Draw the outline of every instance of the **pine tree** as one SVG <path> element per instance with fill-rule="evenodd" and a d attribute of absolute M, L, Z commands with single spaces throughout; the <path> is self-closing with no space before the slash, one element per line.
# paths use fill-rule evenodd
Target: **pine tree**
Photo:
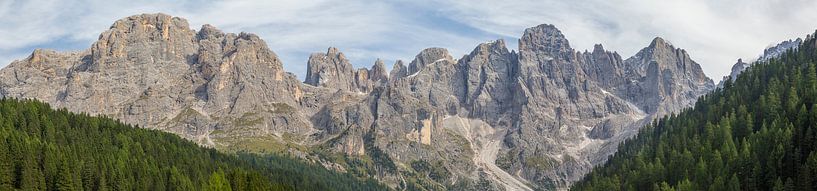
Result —
<path fill-rule="evenodd" d="M 787 95 L 786 107 L 787 113 L 792 114 L 797 114 L 799 110 L 799 106 L 801 105 L 800 100 L 797 89 L 793 86 L 791 86 L 788 91 Z M 796 115 L 792 115 L 793 118 Z"/>
<path fill-rule="evenodd" d="M 46 184 L 43 172 L 38 169 L 37 166 L 35 157 L 31 154 L 25 154 L 26 158 L 23 163 L 20 181 L 20 188 L 24 190 L 46 190 Z"/>
<path fill-rule="evenodd" d="M 6 146 L 6 142 L 4 132 L 0 131 L 0 190 L 13 190 L 14 184 L 14 166 L 12 162 L 12 158 Z"/>
<path fill-rule="evenodd" d="M 805 83 L 804 87 L 805 91 L 805 95 L 804 98 L 806 98 L 808 102 L 814 103 L 815 101 L 813 97 L 817 96 L 817 70 L 815 70 L 815 63 L 811 63 L 807 65 L 807 70 L 805 74 Z"/>
<path fill-rule="evenodd" d="M 219 170 L 210 175 L 210 177 L 205 190 L 212 191 L 230 191 L 232 190 L 228 180 L 227 179 L 223 171 Z"/>
<path fill-rule="evenodd" d="M 191 181 L 191 180 L 180 172 L 179 172 L 177 168 L 173 167 L 169 170 L 169 174 L 168 186 L 167 184 L 168 191 L 176 191 L 195 190 Z"/>
<path fill-rule="evenodd" d="M 728 191 L 740 191 L 741 189 L 740 185 L 740 181 L 736 175 L 737 174 L 732 174 L 731 179 L 730 177 L 729 182 L 727 188 Z"/>
<path fill-rule="evenodd" d="M 67 162 L 65 158 L 62 158 L 58 168 L 58 173 L 56 183 L 56 190 L 63 191 L 67 191 L 78 190 L 78 189 L 74 187 L 74 183 L 72 177 L 70 169 Z"/>
<path fill-rule="evenodd" d="M 106 176 L 103 173 L 97 180 L 96 184 L 95 185 L 95 189 L 93 190 L 100 191 L 105 191 L 109 190 L 109 188 Z"/>
<path fill-rule="evenodd" d="M 774 181 L 772 189 L 774 191 L 787 191 L 783 182 L 780 178 L 778 178 L 775 180 Z"/>
<path fill-rule="evenodd" d="M 91 160 L 89 160 L 83 164 L 81 180 L 83 190 L 94 190 L 97 178 L 95 175 L 95 169 L 94 171 L 95 166 Z"/>
<path fill-rule="evenodd" d="M 690 180 L 686 179 L 677 184 L 677 190 L 681 191 L 692 190 L 696 190 L 695 186 Z"/>

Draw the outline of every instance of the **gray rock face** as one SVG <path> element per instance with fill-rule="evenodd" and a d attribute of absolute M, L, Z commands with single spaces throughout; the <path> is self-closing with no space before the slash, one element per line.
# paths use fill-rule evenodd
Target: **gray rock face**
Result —
<path fill-rule="evenodd" d="M 638 52 L 635 56 L 624 61 L 634 72 L 630 73 L 632 79 L 641 79 L 634 83 L 630 83 L 626 85 L 626 97 L 648 113 L 655 113 L 661 116 L 674 112 L 693 104 L 697 97 L 715 88 L 711 79 L 707 78 L 698 64 L 690 59 L 685 50 L 676 48 L 661 38 L 655 38 L 649 46 Z"/>
<path fill-rule="evenodd" d="M 769 59 L 776 58 L 785 53 L 789 50 L 791 49 L 795 49 L 804 41 L 800 38 L 796 38 L 798 39 L 784 41 L 774 46 L 765 49 L 763 54 L 759 59 L 758 57 L 758 61 L 768 61 Z"/>
<path fill-rule="evenodd" d="M 307 149 L 342 154 L 370 170 L 367 174 L 397 188 L 405 188 L 412 182 L 425 182 L 416 185 L 430 190 L 453 189 L 486 189 L 509 190 L 564 189 L 612 154 L 620 142 L 636 133 L 639 127 L 653 119 L 691 105 L 696 98 L 715 87 L 685 52 L 658 38 L 633 57 L 625 59 L 597 44 L 592 51 L 578 52 L 572 49 L 564 35 L 553 25 L 540 25 L 526 30 L 519 42 L 519 53 L 508 50 L 503 40 L 480 44 L 468 54 L 456 59 L 443 48 L 424 49 L 407 65 L 397 60 L 389 74 L 380 59 L 372 67 L 355 69 L 337 48 L 309 56 L 307 75 L 303 83 L 284 71 L 280 60 L 257 35 L 224 33 L 208 24 L 194 32 L 183 19 L 161 14 L 143 14 L 119 20 L 88 50 L 72 53 L 38 50 L 24 60 L 16 61 L 0 71 L 0 96 L 36 98 L 73 111 L 109 115 L 143 127 L 160 129 L 175 133 L 204 145 L 225 149 L 280 148 L 333 169 L 360 169 L 360 166 L 342 166 L 333 162 L 351 165 L 348 161 L 335 161 L 325 153 L 313 155 Z"/>
<path fill-rule="evenodd" d="M 268 49 L 266 43 L 253 34 L 225 34 L 206 24 L 199 32 L 190 29 L 185 20 L 162 14 L 144 14 L 129 17 L 116 22 L 87 50 L 76 53 L 61 54 L 50 51 L 35 51 L 29 59 L 17 61 L 0 71 L 0 88 L 7 92 L 5 96 L 36 98 L 73 111 L 109 115 L 138 126 L 166 130 L 208 146 L 221 146 L 216 139 L 229 139 L 234 136 L 260 136 L 273 132 L 301 135 L 311 131 L 311 126 L 307 119 L 295 108 L 302 95 L 300 84 L 293 76 L 284 72 L 281 62 L 273 52 Z M 231 131 L 240 127 L 246 131 Z"/>
<path fill-rule="evenodd" d="M 306 77 L 304 83 L 315 86 L 328 87 L 351 91 L 356 90 L 356 86 L 353 79 L 355 78 L 355 73 L 354 69 L 344 55 L 336 48 L 330 47 L 326 53 L 315 53 L 311 55 L 308 61 Z"/>
<path fill-rule="evenodd" d="M 448 60 L 449 61 L 453 60 L 453 59 L 446 49 L 442 48 L 427 48 L 420 52 L 410 64 L 409 64 L 407 72 L 409 75 L 417 73 L 421 70 L 427 65 L 442 61 Z"/>
<path fill-rule="evenodd" d="M 725 80 L 731 80 L 733 81 L 737 79 L 737 76 L 751 66 L 751 65 L 752 64 L 743 62 L 742 59 L 738 59 L 738 61 L 732 66 L 731 71 L 729 76 L 725 76 L 722 80 L 718 85 L 718 87 L 723 87 L 723 84 Z"/>
<path fill-rule="evenodd" d="M 386 69 L 385 65 L 383 61 L 379 59 L 377 59 L 375 63 L 369 71 L 369 76 L 370 80 L 377 82 L 381 82 L 388 81 L 389 75 L 388 71 Z"/>
<path fill-rule="evenodd" d="M 307 65 L 308 69 L 304 83 L 315 86 L 355 92 L 370 92 L 374 85 L 388 80 L 388 75 L 385 71 L 385 67 L 382 61 L 378 59 L 371 70 L 363 68 L 355 70 L 349 60 L 345 58 L 344 54 L 334 47 L 330 47 L 326 53 L 315 53 L 310 56 Z"/>
<path fill-rule="evenodd" d="M 464 56 L 460 61 L 461 66 L 464 79 L 465 91 L 463 107 L 469 111 L 469 117 L 474 118 L 494 118 L 490 121 L 498 120 L 500 114 L 504 114 L 515 107 L 513 103 L 513 92 L 516 87 L 516 77 L 519 69 L 516 57 L 518 56 L 507 49 L 503 40 L 498 40 L 492 43 L 485 43 L 481 44 L 468 55 Z"/>
<path fill-rule="evenodd" d="M 397 60 L 399 61 L 396 61 L 392 68 L 392 69 L 389 74 L 390 78 L 393 79 L 398 79 L 404 77 L 408 75 L 408 70 L 406 66 L 404 64 L 402 60 Z"/>

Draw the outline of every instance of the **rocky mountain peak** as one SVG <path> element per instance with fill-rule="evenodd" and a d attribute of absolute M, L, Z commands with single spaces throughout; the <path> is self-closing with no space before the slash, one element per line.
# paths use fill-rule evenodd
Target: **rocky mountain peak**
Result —
<path fill-rule="evenodd" d="M 389 74 L 390 79 L 396 79 L 404 77 L 408 75 L 408 73 L 407 68 L 402 60 L 397 60 L 393 65 L 392 69 Z"/>
<path fill-rule="evenodd" d="M 389 75 L 388 71 L 387 71 L 384 63 L 382 59 L 377 59 L 374 64 L 370 70 L 369 75 L 372 81 L 388 81 Z"/>
<path fill-rule="evenodd" d="M 488 52 L 486 51 L 495 52 L 508 52 L 505 42 L 503 39 L 497 39 L 497 40 L 479 44 L 475 49 L 474 52 Z"/>
<path fill-rule="evenodd" d="M 570 46 L 568 41 L 558 28 L 553 25 L 547 24 L 543 24 L 535 27 L 529 28 L 524 31 L 523 35 L 519 41 L 519 48 L 520 52 L 525 51 L 540 51 L 547 54 L 552 57 L 556 57 L 560 55 L 564 55 L 566 53 L 572 53 L 573 50 Z"/>
<path fill-rule="evenodd" d="M 225 33 L 213 26 L 209 24 L 203 24 L 198 34 L 198 38 L 201 39 L 211 39 L 220 38 L 224 37 Z"/>
<path fill-rule="evenodd" d="M 136 15 L 121 19 L 117 21 L 110 27 L 109 31 L 114 31 L 121 32 L 129 37 L 145 37 L 151 40 L 167 40 L 175 36 L 170 33 L 189 32 L 191 31 L 188 23 L 185 19 L 177 17 L 173 17 L 169 15 L 161 13 L 157 13 L 155 14 L 146 14 Z"/>
<path fill-rule="evenodd" d="M 774 46 L 769 47 L 765 49 L 763 55 L 757 60 L 761 61 L 767 61 L 773 58 L 779 57 L 779 56 L 783 54 L 787 51 L 791 49 L 795 49 L 804 41 L 800 38 L 798 38 L 794 40 L 789 40 L 781 42 Z"/>
<path fill-rule="evenodd" d="M 187 59 L 189 55 L 195 54 L 197 50 L 195 43 L 197 35 L 195 31 L 191 30 L 187 21 L 181 18 L 175 17 L 160 13 L 155 14 L 144 14 L 127 17 L 114 22 L 109 29 L 99 35 L 98 40 L 91 46 L 91 59 L 89 65 L 84 65 L 84 67 L 90 70 L 99 70 L 107 68 L 115 68 L 124 67 L 120 64 L 131 63 L 141 63 L 183 61 Z"/>
<path fill-rule="evenodd" d="M 353 90 L 353 84 L 355 77 L 355 72 L 353 67 L 349 61 L 336 47 L 329 47 L 326 53 L 313 53 L 309 58 L 307 65 L 307 71 L 304 83 L 316 86 L 347 90 Z"/>
<path fill-rule="evenodd" d="M 742 59 L 738 59 L 731 69 L 730 75 L 729 77 L 734 81 L 737 77 L 737 76 L 748 68 L 751 64 L 743 62 Z"/>
<path fill-rule="evenodd" d="M 435 48 L 429 48 L 422 50 L 408 66 L 408 75 L 413 74 L 421 70 L 426 66 L 433 63 L 440 61 L 450 61 L 450 63 L 454 63 L 453 58 L 449 53 L 447 49 L 443 48 L 433 47 Z"/>
<path fill-rule="evenodd" d="M 266 48 L 266 42 L 263 40 L 257 35 L 253 33 L 249 33 L 241 32 L 241 34 L 240 32 L 237 39 L 238 39 L 251 42 L 253 43 L 257 43 L 260 45 L 264 45 L 262 46 Z M 339 56 L 343 56 L 341 53 Z"/>
<path fill-rule="evenodd" d="M 301 94 L 300 84 L 293 76 L 284 74 L 281 62 L 259 37 L 250 33 L 226 34 L 209 25 L 202 26 L 199 33 L 189 28 L 189 24 L 183 19 L 159 13 L 135 15 L 115 21 L 87 51 L 72 53 L 60 53 L 35 51 L 31 58 L 19 63 L 43 63 L 59 67 L 39 68 L 29 66 L 0 69 L 0 91 L 13 92 L 7 95 L 40 99 L 53 105 L 74 111 L 115 116 L 128 123 L 173 132 L 204 145 L 214 144 L 207 133 L 213 130 L 232 127 L 232 121 L 246 113 L 253 113 L 266 119 L 279 120 L 273 125 L 259 128 L 274 128 L 300 122 L 298 131 L 308 128 L 298 116 L 291 115 L 285 109 L 291 107 Z M 12 77 L 14 73 L 26 73 L 21 77 Z M 222 117 L 218 119 L 209 118 L 204 114 Z M 255 126 L 259 124 L 247 124 L 244 126 Z M 279 119 L 271 119 L 277 114 Z"/>
<path fill-rule="evenodd" d="M 473 57 L 480 56 L 487 57 L 492 55 L 496 55 L 507 56 L 512 53 L 506 48 L 504 40 L 500 39 L 497 40 L 479 44 L 475 49 L 470 53 L 461 59 L 461 62 L 470 62 L 464 59 L 473 59 Z M 511 59 L 510 57 L 506 59 Z"/>
<path fill-rule="evenodd" d="M 676 48 L 670 43 L 666 41 L 660 37 L 655 37 L 648 46 L 642 49 L 634 56 L 628 59 L 630 62 L 630 66 L 639 68 L 639 72 L 643 72 L 650 64 L 658 64 L 657 66 L 661 68 L 672 67 L 666 64 L 676 63 L 677 59 L 690 59 L 685 50 Z M 685 62 L 677 62 L 679 63 L 683 63 Z"/>
<path fill-rule="evenodd" d="M 660 37 L 655 37 L 648 46 L 643 49 L 637 53 L 636 57 L 643 57 L 649 61 L 665 61 L 663 62 L 658 62 L 658 64 L 669 63 L 676 63 L 672 60 L 668 60 L 665 58 L 674 58 L 687 59 L 690 57 L 684 49 L 677 48 L 669 42 Z"/>
<path fill-rule="evenodd" d="M 343 56 L 343 53 L 339 51 L 339 49 L 335 47 L 329 47 L 327 51 L 326 55 L 332 55 Z"/>
<path fill-rule="evenodd" d="M 656 48 L 667 48 L 674 49 L 672 45 L 661 37 L 655 37 L 651 42 L 649 46 L 647 47 L 655 49 Z"/>
<path fill-rule="evenodd" d="M 603 44 L 595 44 L 593 49 L 592 54 L 596 55 L 598 54 L 605 53 L 605 51 L 602 45 Z"/>
<path fill-rule="evenodd" d="M 738 59 L 736 63 L 731 67 L 731 71 L 729 75 L 723 77 L 723 78 L 717 85 L 717 87 L 723 87 L 726 80 L 730 80 L 734 82 L 739 74 L 746 70 L 752 64 L 748 63 L 744 63 L 742 59 Z"/>
<path fill-rule="evenodd" d="M 767 61 L 771 59 L 776 58 L 783 54 L 792 49 L 796 49 L 803 42 L 803 38 L 798 38 L 793 40 L 789 39 L 790 40 L 783 41 L 773 46 L 766 48 L 761 56 L 756 60 L 762 62 Z M 754 60 L 748 63 L 742 61 L 740 58 L 732 67 L 729 76 L 725 76 L 723 80 L 730 78 L 734 81 L 740 73 L 744 71 L 753 64 Z M 717 86 L 722 86 L 724 81 L 721 81 Z"/>
<path fill-rule="evenodd" d="M 39 49 L 35 49 L 32 53 L 27 59 L 28 62 L 34 64 L 43 63 L 47 63 L 47 59 L 56 54 L 57 54 L 57 52 L 53 50 Z"/>
<path fill-rule="evenodd" d="M 71 67 L 73 66 L 71 62 L 81 59 L 77 56 L 82 52 L 70 52 L 66 53 L 48 49 L 41 49 L 37 48 L 25 59 L 21 60 L 16 60 L 8 65 L 6 68 L 30 69 L 50 74 L 61 73 Z M 0 93 L 0 97 L 4 97 L 2 93 Z"/>
<path fill-rule="evenodd" d="M 645 77 L 640 79 L 638 85 L 631 83 L 628 91 L 639 93 L 627 96 L 634 102 L 647 112 L 662 115 L 677 111 L 689 105 L 694 102 L 698 95 L 702 95 L 715 87 L 714 83 L 703 72 L 702 68 L 697 62 L 693 61 L 685 50 L 675 47 L 670 43 L 662 38 L 656 37 L 652 41 L 648 47 L 642 49 L 634 56 L 625 60 L 626 67 L 631 71 L 629 75 L 635 77 Z"/>

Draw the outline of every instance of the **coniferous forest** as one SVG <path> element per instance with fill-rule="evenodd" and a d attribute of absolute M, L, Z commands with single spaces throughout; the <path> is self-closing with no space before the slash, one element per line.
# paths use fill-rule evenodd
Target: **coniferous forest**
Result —
<path fill-rule="evenodd" d="M 572 190 L 736 190 L 808 191 L 817 189 L 817 51 L 813 34 L 795 50 L 790 50 L 780 57 L 764 62 L 758 62 L 737 77 L 733 83 L 726 81 L 724 87 L 700 98 L 694 107 L 656 121 L 641 130 L 639 134 L 621 145 L 618 152 L 611 157 L 605 165 L 597 167 L 581 181 L 573 185 Z"/>
<path fill-rule="evenodd" d="M 129 126 L 107 117 L 92 117 L 86 114 L 73 114 L 64 109 L 52 110 L 47 104 L 32 100 L 1 99 L 0 104 L 0 190 L 229 190 L 387 190 L 374 180 L 361 180 L 349 175 L 329 171 L 319 166 L 304 163 L 285 156 L 244 154 L 222 154 L 213 149 L 199 147 L 194 143 L 169 133 Z"/>

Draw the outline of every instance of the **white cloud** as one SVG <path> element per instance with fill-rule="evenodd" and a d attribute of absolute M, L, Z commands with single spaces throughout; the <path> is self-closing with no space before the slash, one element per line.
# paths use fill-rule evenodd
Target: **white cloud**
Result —
<path fill-rule="evenodd" d="M 8 0 L 0 2 L 0 34 L 0 66 L 25 56 L 34 48 L 49 48 L 63 50 L 75 50 L 87 48 L 114 20 L 135 14 L 162 12 L 188 19 L 194 29 L 205 23 L 213 24 L 227 32 L 245 31 L 259 34 L 284 61 L 286 69 L 302 76 L 308 53 L 324 51 L 330 46 L 339 47 L 358 67 L 371 65 L 376 58 L 383 58 L 389 65 L 397 59 L 409 60 L 423 48 L 435 46 L 448 48 L 457 57 L 468 52 L 480 42 L 504 37 L 511 48 L 515 48 L 515 41 L 525 28 L 544 23 L 554 24 L 564 32 L 576 50 L 591 49 L 593 44 L 602 43 L 606 49 L 618 51 L 626 58 L 646 46 L 653 37 L 661 36 L 679 47 L 687 49 L 693 58 L 701 64 L 708 75 L 714 79 L 727 74 L 732 63 L 738 58 L 753 59 L 769 44 L 813 32 L 817 25 L 817 1 L 805 0 L 710 1 L 702 0 L 672 1 L 622 0 L 581 0 L 577 1 L 531 0 L 504 2 L 477 0 L 439 2 L 433 1 L 394 1 L 390 2 L 357 0 L 339 2 L 326 0 L 304 1 L 293 0 L 273 1 L 177 1 L 172 3 L 135 0 L 113 2 L 97 0 L 71 1 L 45 0 L 25 1 Z"/>

